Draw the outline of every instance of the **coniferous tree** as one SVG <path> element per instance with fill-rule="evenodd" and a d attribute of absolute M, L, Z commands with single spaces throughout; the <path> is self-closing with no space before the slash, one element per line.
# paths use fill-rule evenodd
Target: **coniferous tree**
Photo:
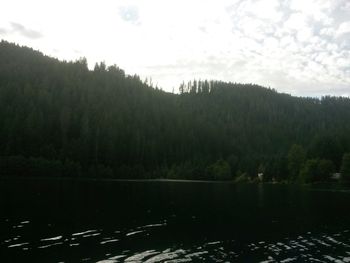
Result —
<path fill-rule="evenodd" d="M 345 181 L 350 181 L 350 153 L 345 153 L 343 156 L 342 160 L 341 171 L 340 169 L 342 178 Z"/>
<path fill-rule="evenodd" d="M 212 179 L 232 179 L 236 174 L 254 177 L 264 166 L 264 180 L 296 180 L 306 159 L 317 159 L 320 172 L 313 180 L 326 180 L 330 170 L 340 170 L 342 153 L 350 151 L 350 99 L 338 97 L 310 98 L 298 98 L 256 85 L 232 83 L 210 80 L 197 80 L 181 84 L 179 90 L 180 94 L 167 93 L 143 81 L 137 76 L 130 76 L 115 65 L 107 67 L 105 63 L 97 63 L 94 70 L 89 70 L 85 58 L 72 62 L 64 62 L 45 56 L 39 52 L 2 41 L 0 47 L 0 173 L 10 175 L 33 175 L 37 173 L 58 176 L 71 176 L 75 173 L 82 176 L 112 176 L 118 178 L 151 178 L 158 177 Z"/>

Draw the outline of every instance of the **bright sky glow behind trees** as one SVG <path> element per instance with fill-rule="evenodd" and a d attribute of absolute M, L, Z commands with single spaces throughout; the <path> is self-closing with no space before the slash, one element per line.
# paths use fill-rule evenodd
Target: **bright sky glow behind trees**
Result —
<path fill-rule="evenodd" d="M 277 89 L 279 91 L 304 96 L 320 96 L 326 94 L 350 96 L 350 2 L 346 0 L 230 0 L 172 0 L 86 1 L 2 0 L 0 12 L 0 38 L 38 49 L 47 54 L 62 59 L 73 60 L 86 56 L 92 68 L 95 62 L 104 61 L 108 64 L 116 64 L 130 74 L 137 74 L 144 78 L 150 78 L 162 88 L 169 91 L 177 90 L 181 82 L 193 79 L 216 79 L 236 82 L 255 83 Z"/>

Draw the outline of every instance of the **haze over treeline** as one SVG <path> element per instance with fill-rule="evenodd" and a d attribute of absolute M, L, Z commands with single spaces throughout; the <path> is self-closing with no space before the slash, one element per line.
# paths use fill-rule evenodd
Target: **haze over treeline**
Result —
<path fill-rule="evenodd" d="M 311 165 L 327 165 L 328 173 L 341 169 L 343 154 L 350 151 L 350 99 L 342 97 L 302 98 L 280 93 L 257 85 L 195 80 L 179 86 L 179 94 L 168 93 L 158 89 L 136 76 L 126 75 L 123 70 L 115 66 L 106 67 L 104 63 L 97 64 L 93 70 L 89 70 L 85 58 L 74 62 L 63 62 L 28 48 L 2 41 L 0 47 L 0 166 L 2 175 L 49 176 L 136 178 L 232 179 L 243 175 L 253 177 L 259 172 L 264 172 L 266 180 L 295 180 L 301 170 L 313 169 Z M 301 156 L 294 166 L 292 161 Z"/>

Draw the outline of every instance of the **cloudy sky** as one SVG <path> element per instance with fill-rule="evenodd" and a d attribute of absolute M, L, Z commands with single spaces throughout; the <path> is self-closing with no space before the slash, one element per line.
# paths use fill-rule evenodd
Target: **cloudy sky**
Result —
<path fill-rule="evenodd" d="M 137 74 L 144 78 L 149 77 L 162 88 L 169 91 L 177 90 L 180 82 L 192 79 L 218 79 L 228 81 L 259 84 L 298 96 L 319 96 L 327 94 L 350 96 L 350 0 L 144 0 L 102 0 L 98 1 L 80 0 L 31 0 L 2 0 L 0 12 L 0 38 L 38 49 L 46 54 L 71 61 L 85 56 L 91 66 L 97 61 L 105 61 L 107 65 L 116 64 L 130 74 Z"/>

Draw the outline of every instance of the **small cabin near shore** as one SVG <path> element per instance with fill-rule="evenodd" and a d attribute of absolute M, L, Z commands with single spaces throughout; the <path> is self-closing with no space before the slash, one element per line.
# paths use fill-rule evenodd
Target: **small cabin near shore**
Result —
<path fill-rule="evenodd" d="M 331 177 L 332 180 L 337 180 L 337 181 L 341 179 L 341 173 L 333 173 Z"/>

